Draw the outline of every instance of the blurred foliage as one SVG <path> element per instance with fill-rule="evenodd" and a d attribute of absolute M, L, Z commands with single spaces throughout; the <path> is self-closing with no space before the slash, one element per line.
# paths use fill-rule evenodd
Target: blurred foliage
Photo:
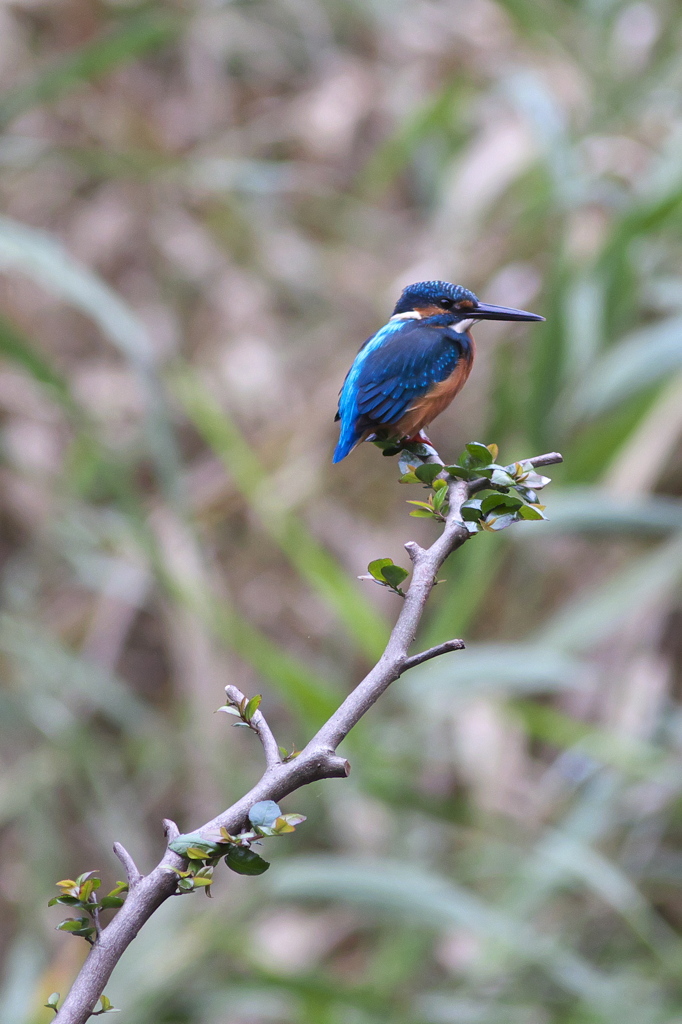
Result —
<path fill-rule="evenodd" d="M 568 0 L 250 0 L 197 4 L 21 0 L 0 7 L 0 429 L 1 748 L 0 821 L 0 1024 L 34 1024 L 52 1019 L 55 992 L 66 992 L 86 947 L 57 931 L 60 907 L 44 910 L 57 880 L 99 878 L 113 894 L 121 871 L 110 846 L 118 838 L 147 870 L 162 852 L 161 817 L 176 817 L 185 834 L 242 794 L 262 768 L 258 741 L 215 712 L 227 681 L 262 701 L 280 744 L 298 747 L 379 653 L 398 605 L 394 593 L 355 580 L 369 561 L 399 568 L 404 540 L 434 538 L 433 512 L 411 519 L 391 463 L 368 444 L 332 470 L 335 395 L 359 343 L 385 320 L 402 285 L 433 276 L 466 284 L 488 301 L 536 309 L 548 322 L 533 328 L 480 324 L 478 361 L 468 386 L 433 428 L 433 441 L 448 460 L 475 436 L 515 459 L 560 449 L 548 521 L 475 537 L 446 565 L 417 642 L 423 647 L 463 634 L 468 650 L 421 666 L 397 682 L 347 743 L 353 774 L 295 795 L 308 820 L 273 851 L 273 867 L 260 879 L 221 871 L 212 898 L 171 899 L 140 934 L 106 992 L 131 1024 L 613 1024 L 682 1022 L 681 946 L 682 546 L 682 8 L 672 1 Z"/>

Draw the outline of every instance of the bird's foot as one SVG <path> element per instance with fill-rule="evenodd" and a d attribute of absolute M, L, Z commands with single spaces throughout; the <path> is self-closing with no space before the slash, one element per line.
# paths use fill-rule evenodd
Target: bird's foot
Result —
<path fill-rule="evenodd" d="M 414 435 L 406 439 L 403 443 L 410 444 L 426 444 L 433 448 L 433 444 L 423 429 L 421 430 Z"/>

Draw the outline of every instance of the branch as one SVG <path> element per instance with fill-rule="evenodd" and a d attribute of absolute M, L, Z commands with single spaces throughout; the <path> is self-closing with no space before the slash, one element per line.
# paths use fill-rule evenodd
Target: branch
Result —
<path fill-rule="evenodd" d="M 282 760 L 277 742 L 262 712 L 258 708 L 253 714 L 249 723 L 250 728 L 257 734 L 263 746 L 267 768 L 271 769 L 282 763 Z M 234 705 L 239 706 L 246 700 L 245 695 L 235 686 L 229 685 L 224 688 L 228 699 Z"/>
<path fill-rule="evenodd" d="M 137 867 L 133 859 L 126 849 L 120 843 L 115 842 L 113 846 L 113 851 L 125 868 L 129 889 L 129 893 L 139 882 L 143 876 Z"/>
<path fill-rule="evenodd" d="M 425 662 L 432 659 L 451 652 L 465 649 L 465 642 L 459 639 L 453 639 L 437 645 L 407 659 L 403 665 L 402 673 Z"/>
<path fill-rule="evenodd" d="M 539 468 L 563 462 L 563 456 L 559 453 L 553 452 L 523 460 L 519 460 L 531 465 L 535 468 Z M 485 478 L 479 478 L 469 483 L 469 492 L 471 496 L 478 491 L 487 487 L 491 482 Z"/>
<path fill-rule="evenodd" d="M 209 836 L 222 826 L 232 835 L 237 834 L 248 821 L 248 812 L 255 803 L 265 800 L 277 801 L 305 785 L 323 779 L 347 776 L 350 770 L 348 761 L 336 753 L 338 746 L 390 685 L 405 671 L 435 657 L 464 647 L 462 640 L 451 640 L 415 655 L 409 655 L 427 600 L 437 580 L 438 572 L 449 555 L 471 536 L 461 521 L 461 505 L 476 491 L 488 485 L 485 479 L 469 482 L 452 478 L 448 485 L 449 511 L 441 534 L 429 548 L 424 549 L 412 541 L 405 545 L 413 564 L 412 578 L 395 625 L 380 660 L 294 759 L 282 763 L 275 739 L 263 715 L 257 710 L 252 717 L 252 725 L 259 736 L 266 756 L 266 770 L 256 785 L 235 804 L 194 832 Z M 174 869 L 183 869 L 186 861 L 168 848 L 163 858 L 148 875 L 137 878 L 120 910 L 98 937 L 55 1019 L 55 1024 L 86 1024 L 116 964 L 140 929 L 165 900 L 176 892 L 177 876 Z M 561 454 L 551 453 L 526 460 L 536 467 L 562 462 Z M 117 844 L 116 855 L 139 875 L 129 855 Z M 167 820 L 164 824 L 169 842 L 178 835 L 177 825 Z M 227 686 L 226 692 L 230 700 L 242 701 L 245 697 L 235 687 Z M 441 462 L 437 456 L 430 461 Z"/>

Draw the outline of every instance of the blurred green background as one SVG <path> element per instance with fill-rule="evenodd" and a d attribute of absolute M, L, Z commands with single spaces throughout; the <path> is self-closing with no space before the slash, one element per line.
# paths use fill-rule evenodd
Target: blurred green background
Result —
<path fill-rule="evenodd" d="M 258 742 L 215 713 L 227 682 L 258 694 L 281 743 L 300 745 L 381 652 L 397 598 L 355 578 L 375 556 L 404 561 L 403 541 L 433 539 L 435 526 L 409 517 L 394 465 L 369 444 L 332 469 L 336 393 L 359 343 L 385 321 L 403 284 L 433 276 L 464 283 L 487 301 L 533 309 L 548 317 L 545 326 L 480 325 L 476 368 L 465 392 L 433 428 L 434 443 L 450 459 L 470 440 L 499 443 L 503 462 L 557 448 L 566 457 L 546 495 L 551 521 L 475 537 L 447 564 L 424 621 L 419 646 L 462 635 L 469 648 L 414 671 L 394 685 L 345 746 L 352 778 L 315 785 L 284 802 L 309 817 L 293 836 L 267 842 L 271 871 L 255 880 L 220 871 L 211 903 L 199 894 L 169 901 L 135 941 L 106 991 L 129 1024 L 672 1024 L 682 1023 L 682 600 L 682 8 L 673 0 L 256 0 L 134 5 L 122 0 L 16 0 L 0 7 L 0 589 L 0 764 L 0 1024 L 39 1024 L 53 1015 L 40 1007 L 52 990 L 66 992 L 87 946 L 55 930 L 60 908 L 46 909 L 57 879 L 98 868 L 110 888 L 122 872 L 110 849 L 118 838 L 148 870 L 163 852 L 162 816 L 191 830 L 242 794 L 261 772 Z"/>

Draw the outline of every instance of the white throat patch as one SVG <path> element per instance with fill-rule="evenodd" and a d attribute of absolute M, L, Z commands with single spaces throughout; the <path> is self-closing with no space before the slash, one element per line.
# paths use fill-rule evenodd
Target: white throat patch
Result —
<path fill-rule="evenodd" d="M 476 322 L 475 319 L 465 319 L 453 324 L 452 329 L 456 332 L 462 334 L 469 330 L 474 323 Z"/>

